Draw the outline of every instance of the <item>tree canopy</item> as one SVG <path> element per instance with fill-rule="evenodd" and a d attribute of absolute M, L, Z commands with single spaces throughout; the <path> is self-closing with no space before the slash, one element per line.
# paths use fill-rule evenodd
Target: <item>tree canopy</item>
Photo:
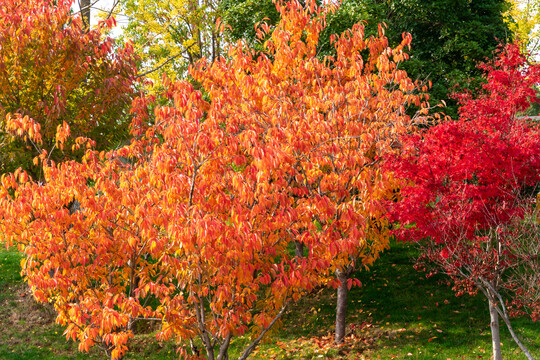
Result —
<path fill-rule="evenodd" d="M 540 49 L 540 1 L 536 0 L 529 1 L 519 0 L 511 0 L 506 19 L 510 30 L 522 41 L 522 50 L 531 52 L 534 56 Z"/>
<path fill-rule="evenodd" d="M 360 21 L 366 21 L 366 34 L 375 34 L 379 23 L 385 23 L 390 44 L 400 43 L 402 33 L 406 32 L 412 35 L 410 59 L 403 67 L 413 79 L 431 80 L 433 85 L 430 91 L 433 103 L 443 100 L 450 106 L 445 112 L 451 115 L 457 115 L 457 105 L 450 96 L 456 84 L 466 85 L 470 81 L 482 75 L 477 69 L 477 63 L 492 58 L 498 44 L 512 39 L 513 35 L 504 19 L 504 14 L 508 7 L 506 0 L 473 1 L 461 0 L 440 0 L 434 1 L 408 0 L 383 1 L 379 0 L 344 0 L 335 13 L 328 16 L 328 26 L 320 37 L 319 52 L 321 56 L 328 55 L 334 52 L 329 40 L 332 34 L 340 33 Z M 262 7 L 258 1 L 257 10 L 246 17 L 246 12 L 254 7 L 252 1 L 237 1 L 228 11 L 224 18 L 233 28 L 231 34 L 234 39 L 253 36 L 253 25 L 266 17 L 271 24 L 276 19 L 271 6 Z M 477 87 L 479 82 L 474 80 L 471 86 Z M 233 25 L 240 25 L 238 30 Z"/>
<path fill-rule="evenodd" d="M 395 232 L 403 239 L 421 241 L 424 249 L 422 257 L 430 269 L 434 262 L 437 266 L 434 271 L 442 271 L 451 277 L 457 294 L 482 292 L 488 298 L 490 309 L 494 359 L 501 359 L 498 320 L 499 315 L 505 321 L 514 338 L 530 359 L 530 355 L 517 338 L 510 324 L 506 307 L 512 300 L 513 293 L 538 293 L 539 283 L 516 284 L 508 273 L 513 271 L 529 273 L 537 269 L 538 238 L 527 230 L 521 219 L 531 215 L 530 202 L 536 200 L 537 187 L 540 180 L 540 131 L 537 123 L 517 115 L 532 103 L 540 101 L 533 87 L 540 81 L 540 65 L 528 66 L 526 58 L 517 44 L 510 44 L 501 49 L 494 61 L 483 65 L 486 81 L 479 93 L 464 92 L 458 95 L 460 105 L 460 118 L 456 121 L 444 122 L 416 135 L 404 137 L 404 154 L 392 164 L 396 175 L 406 180 L 401 188 L 402 200 L 392 207 L 400 228 Z M 534 318 L 539 310 L 537 297 L 533 296 L 520 304 L 530 308 Z M 505 304 L 502 296 L 510 290 L 510 301 Z"/>
<path fill-rule="evenodd" d="M 120 3 L 119 9 L 129 20 L 123 31 L 122 38 L 133 40 L 136 53 L 141 57 L 141 73 L 157 84 L 161 78 L 161 74 L 165 73 L 173 79 L 184 79 L 188 74 L 187 67 L 203 57 L 213 60 L 221 54 L 222 43 L 219 29 L 215 23 L 221 15 L 220 8 L 220 0 L 206 0 L 202 1 L 188 0 L 159 1 L 155 0 L 125 0 Z"/>
<path fill-rule="evenodd" d="M 85 30 L 79 16 L 73 17 L 70 10 L 71 0 L 63 0 L 52 2 L 48 0 L 33 0 L 25 1 L 7 0 L 0 3 L 0 14 L 4 20 L 0 26 L 0 173 L 12 171 L 21 166 L 38 177 L 37 169 L 32 167 L 32 159 L 43 148 L 50 152 L 55 145 L 55 136 L 59 126 L 66 124 L 74 136 L 88 136 L 95 140 L 100 150 L 112 147 L 127 137 L 129 120 L 126 115 L 132 98 L 134 77 L 136 70 L 133 48 L 128 44 L 113 51 L 114 40 L 102 37 L 102 30 L 113 26 L 113 18 L 90 31 Z M 37 146 L 28 138 L 17 137 L 16 122 L 30 119 L 37 126 L 35 130 L 41 134 L 42 145 Z M 61 160 L 67 155 L 55 150 L 51 159 Z"/>

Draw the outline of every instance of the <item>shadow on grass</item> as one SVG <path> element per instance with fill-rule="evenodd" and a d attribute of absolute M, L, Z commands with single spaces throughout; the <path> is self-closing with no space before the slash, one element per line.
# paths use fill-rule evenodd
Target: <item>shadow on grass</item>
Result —
<path fill-rule="evenodd" d="M 348 300 L 348 334 L 344 345 L 337 347 L 333 345 L 333 336 L 336 296 L 333 290 L 323 290 L 295 304 L 284 320 L 284 326 L 275 340 L 278 346 L 269 345 L 262 347 L 256 358 L 270 358 L 275 354 L 280 354 L 275 358 L 308 359 L 332 358 L 339 359 L 403 358 L 412 359 L 489 359 L 491 354 L 491 339 L 487 303 L 481 295 L 474 297 L 467 295 L 458 298 L 440 275 L 427 279 L 424 273 L 417 272 L 413 266 L 417 251 L 413 244 L 394 244 L 369 271 L 361 271 L 355 275 L 363 283 L 362 287 L 351 289 Z M 537 325 L 526 319 L 514 319 L 515 327 L 533 354 L 540 354 L 540 338 Z M 502 323 L 501 331 L 504 359 L 524 359 Z M 290 357 L 291 349 L 296 349 L 297 357 Z M 280 342 L 293 344 L 280 346 Z"/>

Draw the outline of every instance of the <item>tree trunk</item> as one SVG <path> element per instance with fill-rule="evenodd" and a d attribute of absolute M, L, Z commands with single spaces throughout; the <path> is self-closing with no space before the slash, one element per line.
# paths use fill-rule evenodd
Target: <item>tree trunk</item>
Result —
<path fill-rule="evenodd" d="M 228 351 L 230 343 L 231 338 L 231 334 L 228 334 L 223 340 L 222 344 L 220 346 L 219 353 L 217 359 L 218 360 L 229 360 Z"/>
<path fill-rule="evenodd" d="M 528 350 L 519 339 L 515 333 L 511 325 L 509 318 L 504 314 L 499 314 L 503 320 L 504 320 L 511 335 L 516 344 L 518 345 L 526 357 L 530 360 L 534 360 L 533 356 L 532 356 Z"/>
<path fill-rule="evenodd" d="M 84 29 L 89 31 L 90 27 L 90 12 L 91 0 L 80 0 L 79 3 L 81 14 Z"/>
<path fill-rule="evenodd" d="M 295 256 L 299 258 L 303 257 L 304 247 L 304 243 L 299 241 L 295 241 Z"/>
<path fill-rule="evenodd" d="M 520 340 L 515 333 L 512 326 L 509 318 L 502 298 L 500 294 L 494 290 L 494 289 L 491 285 L 488 290 L 493 298 L 499 299 L 499 306 L 495 306 L 499 316 L 503 319 L 512 337 L 515 342 L 520 348 L 526 357 L 530 360 L 534 360 L 533 356 L 530 353 L 527 348 Z"/>
<path fill-rule="evenodd" d="M 338 279 L 341 283 L 337 290 L 337 309 L 336 313 L 335 336 L 335 342 L 338 344 L 342 343 L 345 336 L 346 324 L 347 297 L 348 293 L 347 283 L 348 277 L 347 272 L 336 270 L 336 275 Z"/>
<path fill-rule="evenodd" d="M 192 40 L 194 40 L 199 48 L 197 54 L 193 51 L 188 51 L 190 55 L 190 62 L 194 63 L 203 57 L 203 46 L 202 42 L 201 21 L 200 15 L 199 13 L 201 5 L 200 6 L 199 0 L 188 0 L 188 8 L 190 13 L 189 18 L 189 25 L 191 29 Z"/>
<path fill-rule="evenodd" d="M 489 304 L 490 318 L 491 322 L 490 323 L 492 338 L 493 356 L 493 360 L 502 360 L 499 329 L 499 320 L 495 302 L 490 298 L 488 298 Z"/>

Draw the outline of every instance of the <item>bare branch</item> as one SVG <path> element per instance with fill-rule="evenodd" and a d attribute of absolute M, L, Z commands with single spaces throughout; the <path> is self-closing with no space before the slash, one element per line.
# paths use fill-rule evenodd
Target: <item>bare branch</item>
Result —
<path fill-rule="evenodd" d="M 288 305 L 287 301 L 283 306 L 280 311 L 274 318 L 267 328 L 264 329 L 261 333 L 250 345 L 238 359 L 239 360 L 246 360 L 248 357 L 253 351 L 258 344 L 271 327 L 279 320 L 284 313 Z"/>
<path fill-rule="evenodd" d="M 184 50 L 177 54 L 172 56 L 167 59 L 162 63 L 156 67 L 137 75 L 136 78 L 140 78 L 145 76 L 158 70 L 164 67 L 165 65 L 174 60 L 182 55 L 192 47 L 196 44 L 194 43 L 184 49 Z"/>

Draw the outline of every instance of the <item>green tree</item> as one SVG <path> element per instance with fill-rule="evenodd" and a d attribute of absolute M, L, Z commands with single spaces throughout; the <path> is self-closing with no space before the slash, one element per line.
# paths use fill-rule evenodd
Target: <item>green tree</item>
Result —
<path fill-rule="evenodd" d="M 161 78 L 161 74 L 166 73 L 171 79 L 187 77 L 187 67 L 193 64 L 202 57 L 206 57 L 212 61 L 220 55 L 222 47 L 221 40 L 216 24 L 220 16 L 219 5 L 221 0 L 172 0 L 164 2 L 157 0 L 125 0 L 120 3 L 120 11 L 129 18 L 129 22 L 124 31 L 123 38 L 133 40 L 136 53 L 141 57 L 142 74 L 157 84 Z"/>
<path fill-rule="evenodd" d="M 450 107 L 445 111 L 450 115 L 457 115 L 457 103 L 448 97 L 456 84 L 465 84 L 472 80 L 471 87 L 477 87 L 480 83 L 473 79 L 482 75 L 477 67 L 478 62 L 491 58 L 500 41 L 505 42 L 512 37 L 504 20 L 503 14 L 507 9 L 506 0 L 442 0 L 432 1 L 412 0 L 402 1 L 385 1 L 378 9 L 382 10 L 379 20 L 392 24 L 392 32 L 387 35 L 395 41 L 401 38 L 401 32 L 409 32 L 413 37 L 410 62 L 403 66 L 413 78 L 429 79 L 434 83 L 431 92 L 433 101 L 444 100 Z"/>
<path fill-rule="evenodd" d="M 392 46 L 401 42 L 403 32 L 411 33 L 413 39 L 410 52 L 410 60 L 402 66 L 413 79 L 431 80 L 433 84 L 431 91 L 432 103 L 443 100 L 450 106 L 444 111 L 453 116 L 457 113 L 456 103 L 449 96 L 456 84 L 465 83 L 480 75 L 477 68 L 477 63 L 491 57 L 498 44 L 513 36 L 503 18 L 508 8 L 507 0 L 438 0 L 434 1 L 412 0 L 344 0 L 339 8 L 327 18 L 328 26 L 322 34 L 319 44 L 319 52 L 320 56 L 332 54 L 333 50 L 330 41 L 331 34 L 339 34 L 361 20 L 366 21 L 366 35 L 376 35 L 378 23 L 385 23 L 388 27 L 387 35 Z M 251 0 L 235 1 L 233 6 L 228 7 L 223 19 L 234 28 L 231 32 L 233 41 L 246 36 L 250 42 L 254 24 L 266 17 L 271 25 L 274 21 L 274 10 Z M 256 9 L 259 11 L 250 16 L 246 16 L 249 10 Z M 243 29 L 235 29 L 235 25 L 241 25 Z M 477 86 L 478 82 L 472 81 L 472 87 Z"/>
<path fill-rule="evenodd" d="M 221 4 L 221 9 L 223 16 L 223 22 L 229 26 L 227 33 L 229 40 L 233 42 L 242 39 L 247 40 L 251 45 L 255 45 L 256 33 L 255 24 L 263 20 L 274 26 L 279 20 L 279 14 L 273 1 L 271 0 L 247 0 L 243 1 L 229 0 L 223 0 Z"/>

